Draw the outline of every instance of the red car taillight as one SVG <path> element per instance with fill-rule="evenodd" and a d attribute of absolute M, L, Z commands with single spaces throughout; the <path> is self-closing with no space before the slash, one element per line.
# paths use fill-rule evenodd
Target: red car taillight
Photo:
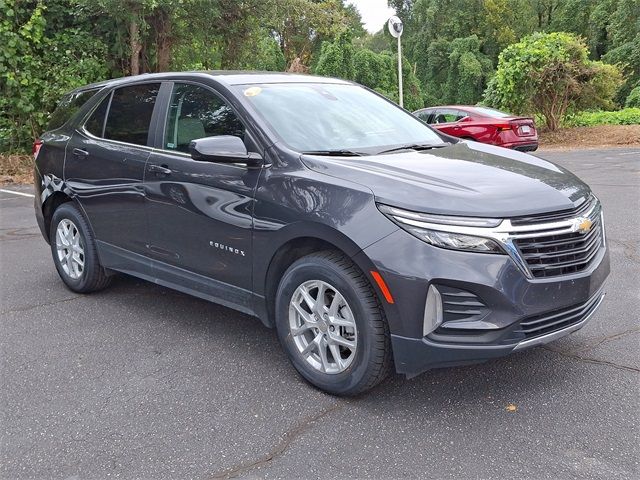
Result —
<path fill-rule="evenodd" d="M 33 144 L 32 151 L 32 153 L 34 157 L 34 159 L 37 158 L 38 155 L 41 148 L 43 144 L 42 140 L 38 139 L 36 139 Z"/>
<path fill-rule="evenodd" d="M 515 126 L 507 122 L 507 124 L 498 124 L 496 125 L 497 131 L 504 131 L 513 130 L 511 129 Z"/>

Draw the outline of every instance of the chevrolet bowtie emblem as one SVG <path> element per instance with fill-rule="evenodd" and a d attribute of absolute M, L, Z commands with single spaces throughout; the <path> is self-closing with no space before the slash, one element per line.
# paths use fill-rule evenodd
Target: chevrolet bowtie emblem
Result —
<path fill-rule="evenodd" d="M 576 231 L 583 234 L 588 233 L 591 229 L 593 223 L 590 219 L 582 217 L 576 219 L 574 225 L 574 231 Z"/>

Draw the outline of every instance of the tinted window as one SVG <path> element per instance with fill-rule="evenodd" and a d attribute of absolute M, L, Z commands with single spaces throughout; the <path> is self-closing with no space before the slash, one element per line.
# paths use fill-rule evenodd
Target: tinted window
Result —
<path fill-rule="evenodd" d="M 105 130 L 104 138 L 140 145 L 146 145 L 148 137 L 150 123 L 157 95 L 160 87 L 159 83 L 123 87 L 115 90 L 113 96 L 109 110 Z"/>
<path fill-rule="evenodd" d="M 65 95 L 61 100 L 55 110 L 51 115 L 47 130 L 53 130 L 62 126 L 98 91 L 98 89 L 93 89 L 80 92 L 76 92 Z"/>
<path fill-rule="evenodd" d="M 176 84 L 173 89 L 166 127 L 164 145 L 165 149 L 188 152 L 189 143 L 194 139 L 220 135 L 231 135 L 243 138 L 245 131 L 244 126 L 229 106 L 219 97 L 209 90 L 195 85 L 187 84 Z"/>
<path fill-rule="evenodd" d="M 103 137 L 104 122 L 111 95 L 107 95 L 98 106 L 91 115 L 85 124 L 84 128 L 90 133 L 95 136 L 99 137 Z"/>

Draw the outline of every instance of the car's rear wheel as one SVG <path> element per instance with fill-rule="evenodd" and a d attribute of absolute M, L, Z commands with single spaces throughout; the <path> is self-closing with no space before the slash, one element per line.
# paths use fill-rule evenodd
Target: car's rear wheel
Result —
<path fill-rule="evenodd" d="M 52 217 L 50 232 L 50 245 L 56 270 L 67 287 L 78 293 L 87 293 L 103 289 L 108 285 L 110 278 L 105 270 L 99 263 L 95 241 L 87 221 L 77 207 L 73 203 L 69 202 L 61 205 L 56 209 Z"/>
<path fill-rule="evenodd" d="M 293 365 L 306 380 L 315 386 L 330 393 L 340 395 L 354 395 L 364 392 L 380 382 L 388 375 L 391 365 L 391 350 L 387 323 L 378 300 L 367 278 L 349 258 L 339 252 L 326 251 L 309 255 L 294 262 L 284 274 L 279 286 L 276 301 L 276 325 L 279 338 Z"/>

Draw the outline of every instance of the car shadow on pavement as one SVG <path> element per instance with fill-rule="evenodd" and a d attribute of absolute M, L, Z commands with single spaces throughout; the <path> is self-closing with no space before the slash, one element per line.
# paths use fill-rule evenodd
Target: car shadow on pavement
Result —
<path fill-rule="evenodd" d="M 186 352 L 173 351 L 177 359 L 195 354 L 190 344 L 197 341 L 201 355 L 213 354 L 211 360 L 216 362 L 215 372 L 237 372 L 248 377 L 242 382 L 249 384 L 257 380 L 275 382 L 286 381 L 292 394 L 331 397 L 306 384 L 289 363 L 278 342 L 275 330 L 266 328 L 259 320 L 219 305 L 130 277 L 118 274 L 110 288 L 91 297 L 103 297 L 96 304 L 116 298 L 121 306 L 140 314 L 133 320 L 145 323 L 151 331 L 165 330 L 170 333 L 170 338 L 162 335 L 154 340 L 164 345 L 149 346 L 149 351 L 165 351 L 170 348 L 184 348 Z M 519 398 L 531 398 L 562 387 L 568 376 L 575 380 L 585 369 L 575 368 L 580 364 L 541 347 L 480 364 L 431 370 L 409 380 L 395 374 L 374 389 L 356 398 L 346 400 L 351 404 L 373 409 L 387 407 L 391 403 L 425 414 L 426 405 L 436 413 L 442 408 L 467 408 L 479 405 L 488 405 L 503 409 Z M 200 358 L 198 363 L 207 364 L 210 359 Z"/>

